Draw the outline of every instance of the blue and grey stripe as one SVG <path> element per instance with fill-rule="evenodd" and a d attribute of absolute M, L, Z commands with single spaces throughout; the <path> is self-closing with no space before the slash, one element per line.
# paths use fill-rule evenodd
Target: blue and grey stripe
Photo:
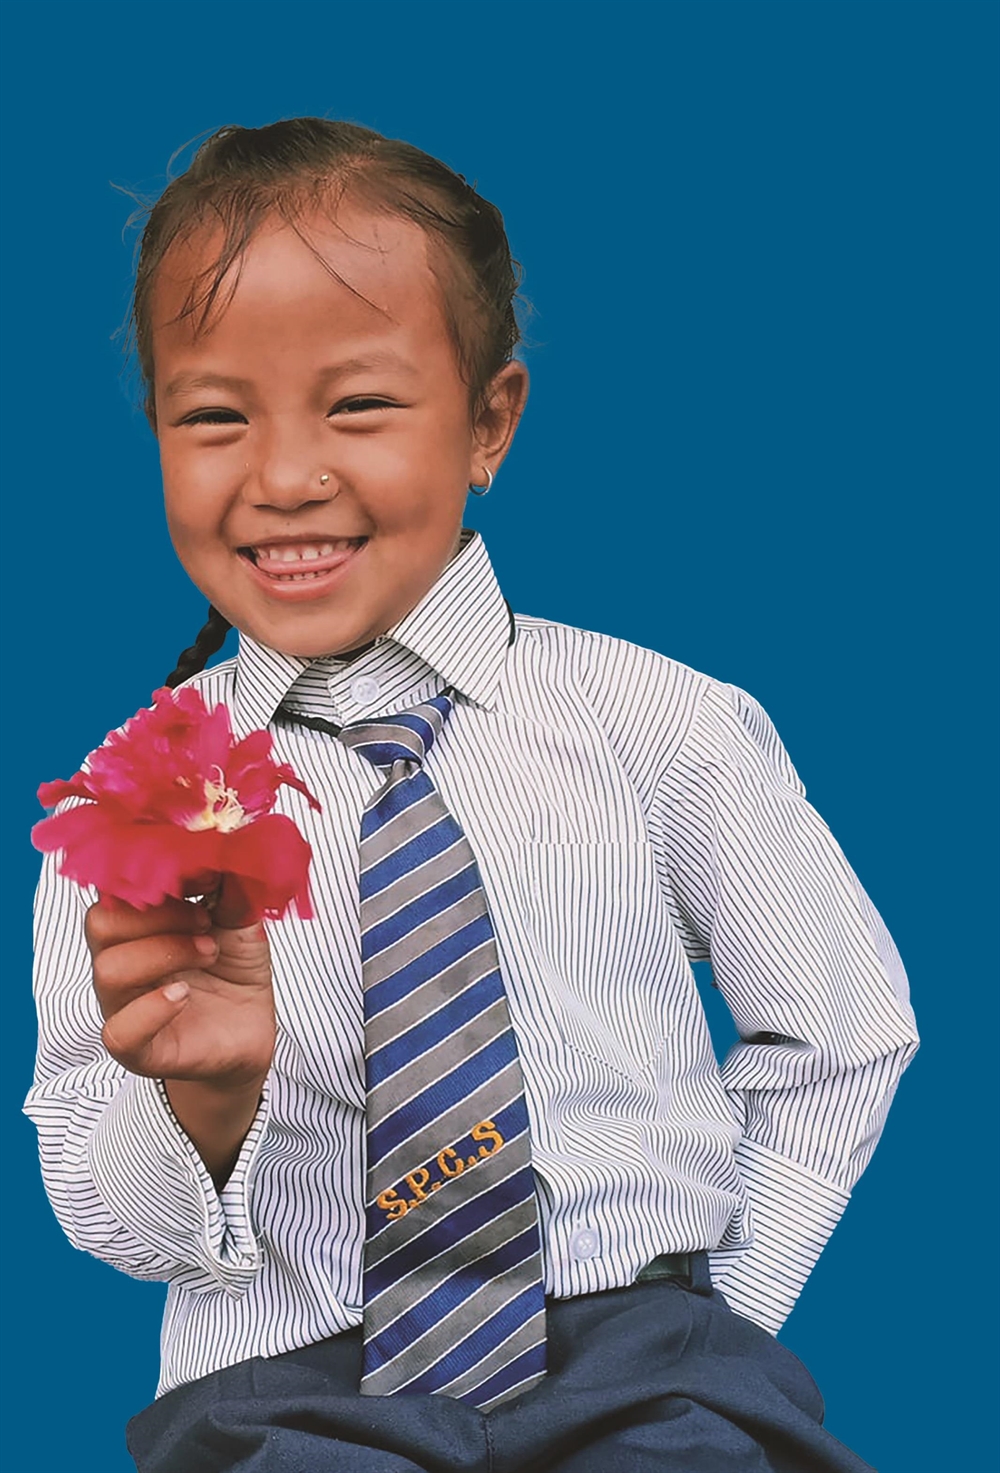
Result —
<path fill-rule="evenodd" d="M 340 740 L 387 776 L 362 813 L 359 863 L 361 944 L 366 1034 L 367 1234 L 364 1277 L 364 1394 L 439 1392 L 487 1410 L 536 1384 L 545 1371 L 545 1318 L 539 1231 L 523 1081 L 485 895 L 471 847 L 422 766 L 453 705 L 443 694 L 406 713 L 341 729 Z"/>

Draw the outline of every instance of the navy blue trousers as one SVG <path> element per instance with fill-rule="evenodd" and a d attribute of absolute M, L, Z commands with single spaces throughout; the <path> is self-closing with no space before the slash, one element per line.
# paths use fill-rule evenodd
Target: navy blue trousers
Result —
<path fill-rule="evenodd" d="M 442 1395 L 360 1397 L 361 1333 L 354 1330 L 301 1350 L 242 1362 L 167 1393 L 129 1423 L 128 1443 L 140 1473 L 872 1473 L 872 1469 L 822 1428 L 823 1401 L 802 1363 L 767 1333 L 732 1311 L 710 1285 L 704 1255 L 697 1255 L 694 1285 L 665 1280 L 548 1304 L 548 1375 L 540 1386 L 486 1415 Z"/>

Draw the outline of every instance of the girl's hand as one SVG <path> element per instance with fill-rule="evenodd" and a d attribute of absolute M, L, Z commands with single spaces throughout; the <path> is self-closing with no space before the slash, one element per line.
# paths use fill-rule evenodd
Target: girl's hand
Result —
<path fill-rule="evenodd" d="M 269 1067 L 274 1044 L 274 1015 L 268 942 L 261 922 L 240 926 L 239 898 L 225 888 L 212 914 L 203 904 L 172 900 L 143 912 L 104 896 L 87 914 L 86 933 L 93 960 L 95 988 L 104 1018 L 103 1041 L 110 1054 L 132 1073 L 165 1079 L 209 1082 L 220 1088 L 261 1082 Z"/>
<path fill-rule="evenodd" d="M 173 1109 L 218 1183 L 226 1178 L 256 1110 L 274 1049 L 275 1023 L 268 941 L 261 921 L 250 923 L 237 887 L 226 881 L 213 912 L 201 904 L 174 900 L 142 912 L 105 896 L 87 912 L 86 935 L 93 960 L 95 989 L 105 1021 L 102 1036 L 108 1052 L 132 1073 L 164 1079 Z"/>

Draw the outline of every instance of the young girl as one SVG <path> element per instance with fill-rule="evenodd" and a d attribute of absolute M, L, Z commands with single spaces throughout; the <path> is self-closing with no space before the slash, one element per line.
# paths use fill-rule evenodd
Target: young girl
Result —
<path fill-rule="evenodd" d="M 180 900 L 142 911 L 79 890 L 46 861 L 38 901 L 39 1064 L 28 1109 L 39 1128 L 48 1193 L 71 1241 L 129 1273 L 169 1282 L 160 1396 L 130 1424 L 129 1444 L 141 1473 L 286 1470 L 851 1470 L 866 1466 L 821 1428 L 821 1398 L 802 1366 L 774 1340 L 873 1150 L 897 1081 L 916 1044 L 903 973 L 890 937 L 804 792 L 768 717 L 749 696 L 658 655 L 610 638 L 510 613 L 479 537 L 461 529 L 466 492 L 488 490 L 510 445 L 528 393 L 512 303 L 516 279 L 499 212 L 441 162 L 346 123 L 300 119 L 215 134 L 152 210 L 144 235 L 134 298 L 135 337 L 160 451 L 170 532 L 183 566 L 211 603 L 209 620 L 170 678 L 229 708 L 237 736 L 263 726 L 323 807 L 286 788 L 280 804 L 312 844 L 314 917 L 261 924 L 225 878 L 215 906 Z M 740 1034 L 720 1071 L 714 1059 L 689 962 L 709 957 Z M 241 632 L 237 659 L 203 670 L 231 625 Z"/>

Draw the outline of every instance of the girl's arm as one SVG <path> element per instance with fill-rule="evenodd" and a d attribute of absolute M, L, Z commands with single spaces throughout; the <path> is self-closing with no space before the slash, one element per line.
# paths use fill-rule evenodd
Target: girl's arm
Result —
<path fill-rule="evenodd" d="M 243 1080 L 256 1108 L 241 1099 L 235 1121 L 228 1103 L 228 1144 L 212 1132 L 221 1122 L 206 1117 L 204 1080 L 183 1084 L 175 1107 L 162 1075 L 132 1072 L 106 1048 L 101 1029 L 126 1021 L 127 1007 L 111 1008 L 108 1024 L 102 1014 L 85 933 L 86 913 L 96 896 L 59 877 L 51 855 L 44 862 L 36 899 L 36 996 L 39 1018 L 39 1043 L 35 1081 L 24 1108 L 38 1128 L 43 1176 L 56 1215 L 72 1243 L 136 1277 L 180 1282 L 192 1290 L 241 1292 L 252 1281 L 260 1262 L 250 1211 L 252 1173 L 267 1119 L 267 1082 Z M 149 1047 L 135 1037 L 116 1038 L 112 1030 L 111 1046 L 135 1065 L 132 1047 Z M 215 1148 L 236 1158 L 220 1192 L 195 1139 L 202 1147 L 222 1182 L 228 1162 L 212 1155 Z M 195 986 L 189 972 L 183 974 L 191 990 L 181 1011 L 194 1018 L 190 997 L 207 991 L 207 975 Z M 191 1066 L 191 1055 L 183 1056 L 183 1036 L 173 1039 L 175 1067 Z M 131 1006 L 156 988 L 135 976 Z M 145 1060 L 149 1068 L 171 1066 L 155 1053 Z M 216 1042 L 231 1049 L 225 1025 L 216 1033 Z M 113 979 L 107 974 L 101 987 L 113 991 Z"/>
<path fill-rule="evenodd" d="M 753 1246 L 713 1256 L 714 1279 L 734 1308 L 775 1332 L 785 1320 L 877 1143 L 898 1079 L 918 1046 L 905 975 L 893 941 L 822 819 L 806 801 L 801 784 L 767 715 L 742 690 L 710 684 L 683 743 L 660 783 L 653 812 L 656 836 L 665 853 L 671 902 L 691 958 L 708 957 L 740 1035 L 722 1066 L 722 1077 L 743 1135 L 736 1153 L 753 1211 Z"/>

